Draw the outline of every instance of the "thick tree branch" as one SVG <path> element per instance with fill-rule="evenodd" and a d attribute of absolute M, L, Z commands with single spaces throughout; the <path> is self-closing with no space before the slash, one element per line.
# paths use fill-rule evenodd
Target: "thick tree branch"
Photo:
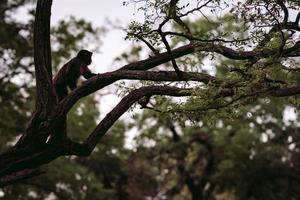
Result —
<path fill-rule="evenodd" d="M 300 41 L 298 41 L 294 44 L 295 45 L 287 49 L 285 49 L 283 50 L 285 54 L 289 55 L 291 57 L 296 57 L 300 56 Z"/>
<path fill-rule="evenodd" d="M 169 56 L 168 52 L 164 52 L 150 58 L 126 65 L 119 69 L 120 70 L 148 70 L 157 66 L 165 63 L 170 61 L 171 59 L 170 54 Z M 189 54 L 194 52 L 195 51 L 195 47 L 194 46 L 189 44 L 190 45 L 185 45 L 181 47 L 179 47 L 173 50 L 172 53 L 174 58 L 178 58 Z"/>
<path fill-rule="evenodd" d="M 185 96 L 189 96 L 193 93 L 191 89 L 184 89 L 175 87 L 163 86 L 146 86 L 148 87 L 143 87 L 132 91 L 119 102 L 112 111 L 107 114 L 104 118 L 97 126 L 82 145 L 78 144 L 74 144 L 72 150 L 71 148 L 69 154 L 74 154 L 80 156 L 88 156 L 93 150 L 101 139 L 112 125 L 137 101 L 144 96 L 150 95 L 157 95 L 178 96 L 176 97 Z"/>
<path fill-rule="evenodd" d="M 32 177 L 32 175 L 38 175 L 33 171 L 37 171 L 36 167 L 41 165 L 46 164 L 52 161 L 58 157 L 65 154 L 66 149 L 69 149 L 68 144 L 69 146 L 69 141 L 62 141 L 59 143 L 53 144 L 49 144 L 42 150 L 38 152 L 26 151 L 26 149 L 18 149 L 17 151 L 9 152 L 6 154 L 2 154 L 0 160 L 1 160 L 0 165 L 0 186 L 5 185 L 9 185 L 7 184 L 13 183 L 13 179 L 18 180 L 25 179 L 28 177 Z"/>
<path fill-rule="evenodd" d="M 130 70 L 120 70 L 122 71 L 117 70 L 117 71 L 105 73 L 103 74 L 98 74 L 98 77 L 94 77 L 93 79 L 97 79 L 97 83 L 106 82 L 110 80 L 120 80 L 124 79 L 131 80 L 139 80 L 160 81 L 196 81 L 206 83 L 206 84 L 210 82 L 217 82 L 216 78 L 213 76 L 209 75 L 205 73 L 189 72 L 182 72 L 182 76 L 178 77 L 176 73 L 171 71 L 152 71 Z"/>
<path fill-rule="evenodd" d="M 196 73 L 188 72 L 190 73 L 183 72 L 181 77 L 178 77 L 175 72 L 163 71 L 154 71 L 120 70 L 115 70 L 117 71 L 100 74 L 92 78 L 87 81 L 81 86 L 76 89 L 67 96 L 60 104 L 58 110 L 61 114 L 66 114 L 79 99 L 92 93 L 116 81 L 124 79 L 133 80 L 139 80 L 162 81 L 196 81 L 206 83 L 206 84 L 210 82 L 215 83 L 221 83 L 212 76 L 202 73 Z"/>
<path fill-rule="evenodd" d="M 288 96 L 299 95 L 300 93 L 300 85 L 296 86 L 292 86 L 292 87 L 281 88 L 277 89 L 271 92 L 270 94 L 275 97 L 283 97 Z"/>
<path fill-rule="evenodd" d="M 171 18 L 175 16 L 176 16 L 176 10 L 177 6 L 176 6 L 179 1 L 180 0 L 171 0 L 169 4 L 169 6 L 168 17 Z"/>
<path fill-rule="evenodd" d="M 5 176 L 0 178 L 0 187 L 3 187 L 11 184 L 17 182 L 30 178 L 37 176 L 38 176 L 44 173 L 44 171 L 37 169 L 26 169 L 24 170 L 23 170 L 13 174 Z"/>
<path fill-rule="evenodd" d="M 36 91 L 37 96 L 36 101 L 36 110 L 28 126 L 26 131 L 18 142 L 14 147 L 21 148 L 30 144 L 35 144 L 35 147 L 39 146 L 44 143 L 44 142 L 48 135 L 42 134 L 46 131 L 37 130 L 43 128 L 46 124 L 47 118 L 51 112 L 55 103 L 55 99 L 54 94 L 52 88 L 52 77 L 51 58 L 50 35 L 50 20 L 51 12 L 52 0 L 37 0 L 36 13 L 34 27 L 34 61 L 35 65 L 36 85 Z"/>
<path fill-rule="evenodd" d="M 53 104 L 54 98 L 52 91 L 52 76 L 51 59 L 50 36 L 50 20 L 52 0 L 38 0 L 36 10 L 36 14 L 34 28 L 34 52 L 35 70 L 36 76 L 37 98 L 37 109 L 42 111 L 42 115 L 45 116 L 51 109 Z"/>

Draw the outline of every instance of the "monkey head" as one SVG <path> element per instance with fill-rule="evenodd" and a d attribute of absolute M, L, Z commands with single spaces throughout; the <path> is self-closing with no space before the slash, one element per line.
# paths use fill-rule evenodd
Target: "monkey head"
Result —
<path fill-rule="evenodd" d="M 76 57 L 85 62 L 86 65 L 90 65 L 92 61 L 92 60 L 91 58 L 93 53 L 87 50 L 80 50 L 77 55 Z"/>

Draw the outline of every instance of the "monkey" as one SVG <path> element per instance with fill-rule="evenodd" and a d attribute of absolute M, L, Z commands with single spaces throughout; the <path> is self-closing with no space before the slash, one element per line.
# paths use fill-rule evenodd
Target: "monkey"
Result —
<path fill-rule="evenodd" d="M 53 86 L 56 97 L 58 102 L 62 100 L 68 93 L 68 87 L 72 90 L 74 90 L 77 86 L 77 81 L 82 74 L 85 79 L 88 79 L 96 75 L 89 70 L 88 65 L 90 65 L 92 61 L 91 57 L 93 53 L 89 51 L 85 50 L 80 50 L 77 55 L 68 62 L 62 66 L 62 67 L 58 72 L 54 78 L 53 81 Z"/>

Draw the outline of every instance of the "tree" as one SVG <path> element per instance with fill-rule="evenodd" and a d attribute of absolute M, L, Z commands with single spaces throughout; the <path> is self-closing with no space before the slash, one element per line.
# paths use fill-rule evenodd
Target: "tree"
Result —
<path fill-rule="evenodd" d="M 189 97 L 184 105 L 167 106 L 163 111 L 177 116 L 192 116 L 196 119 L 204 114 L 212 117 L 217 109 L 232 112 L 250 102 L 256 101 L 264 96 L 292 98 L 300 92 L 300 88 L 296 74 L 290 75 L 287 71 L 292 70 L 297 72 L 298 58 L 300 54 L 299 28 L 300 12 L 293 19 L 291 13 L 299 10 L 299 1 L 255 1 L 237 2 L 233 7 L 234 18 L 238 21 L 243 23 L 245 30 L 240 30 L 249 36 L 237 38 L 229 33 L 224 31 L 226 27 L 218 26 L 219 30 L 203 36 L 200 31 L 193 30 L 189 22 L 184 20 L 188 16 L 193 13 L 198 13 L 208 19 L 205 12 L 209 9 L 211 13 L 215 15 L 228 5 L 218 1 L 210 0 L 196 5 L 192 9 L 190 4 L 181 5 L 178 0 L 164 1 L 139 1 L 145 3 L 146 21 L 142 24 L 133 21 L 128 30 L 128 39 L 140 40 L 154 53 L 149 58 L 128 64 L 115 71 L 99 75 L 88 80 L 60 102 L 56 102 L 54 96 L 52 88 L 52 74 L 50 36 L 50 24 L 51 0 L 38 0 L 35 14 L 34 37 L 34 55 L 36 86 L 36 108 L 28 125 L 19 141 L 10 149 L 0 156 L 0 179 L 1 185 L 5 185 L 40 174 L 39 167 L 52 161 L 62 156 L 71 155 L 82 157 L 90 155 L 102 138 L 118 119 L 126 111 L 142 97 L 157 95 L 164 96 Z M 95 128 L 86 139 L 79 143 L 70 139 L 71 133 L 67 133 L 66 126 L 66 115 L 78 100 L 122 79 L 177 83 L 175 87 L 164 84 L 145 86 L 129 91 L 115 107 Z M 218 54 L 231 62 L 223 67 L 228 70 L 224 79 L 204 73 L 196 72 L 189 72 L 187 68 L 192 68 L 205 58 L 210 57 L 213 61 Z M 153 68 L 170 61 L 174 71 L 148 71 Z M 172 47 L 168 40 L 172 36 L 180 39 L 176 47 Z M 168 26 L 172 21 L 180 27 L 176 30 L 172 31 L 167 30 Z M 197 54 L 197 60 L 184 59 L 192 54 Z M 187 88 L 185 84 L 177 84 L 183 81 L 190 83 L 196 83 Z M 281 77 L 274 77 L 274 71 L 280 71 Z M 160 49 L 166 49 L 161 54 Z M 298 105 L 296 99 L 293 104 Z"/>
<path fill-rule="evenodd" d="M 5 113 L 1 118 L 0 128 L 1 138 L 1 149 L 2 151 L 10 147 L 19 136 L 20 132 L 26 128 L 26 122 L 34 109 L 34 96 L 35 86 L 31 83 L 34 82 L 32 40 L 33 36 L 31 32 L 33 24 L 33 11 L 29 10 L 27 23 L 14 18 L 14 11 L 19 9 L 30 8 L 31 1 L 1 1 L 0 5 L 2 13 L 0 20 L 1 22 L 0 32 L 1 38 L 0 42 L 1 56 L 1 86 L 0 101 L 1 113 Z M 76 199 L 83 198 L 99 199 L 97 196 L 107 199 L 115 195 L 111 190 L 103 187 L 93 172 L 89 172 L 88 167 L 75 163 L 69 157 L 56 160 L 45 169 L 54 176 L 49 177 L 45 174 L 27 182 L 23 180 L 22 184 L 16 184 L 10 187 L 5 187 L 2 191 L 5 199 L 32 199 L 34 195 L 37 198 L 45 198 L 49 196 L 60 198 Z M 65 62 L 64 58 L 68 58 L 72 54 L 87 45 L 83 43 L 83 38 L 95 42 L 95 47 L 101 46 L 100 35 L 101 37 L 104 29 L 95 28 L 89 23 L 81 19 L 71 17 L 60 21 L 57 26 L 51 26 L 51 40 L 55 47 L 52 50 L 52 58 L 54 71 Z M 99 113 L 94 100 L 94 95 L 90 95 L 89 97 L 82 100 L 69 112 L 68 119 L 69 130 L 76 133 L 76 135 L 72 135 L 72 139 L 77 139 L 81 137 L 95 126 Z M 70 33 L 70 29 L 77 29 L 76 33 Z M 106 153 L 101 151 L 104 157 L 108 156 Z M 59 185 L 67 185 L 70 187 L 59 187 Z M 86 190 L 81 186 L 86 184 Z M 63 167 L 67 170 L 60 171 Z M 91 184 L 91 180 L 96 183 Z M 83 112 L 84 117 L 80 116 Z M 113 148 L 114 145 L 109 145 Z"/>
<path fill-rule="evenodd" d="M 207 120 L 203 118 L 198 122 L 190 123 L 190 119 L 186 118 L 175 119 L 165 114 L 160 114 L 150 111 L 134 116 L 134 124 L 139 127 L 138 132 L 136 150 L 133 154 L 127 168 L 132 170 L 129 177 L 130 188 L 145 188 L 136 192 L 129 192 L 129 194 L 142 194 L 144 198 L 148 191 L 152 192 L 147 195 L 154 198 L 163 197 L 170 199 L 274 199 L 299 199 L 299 194 L 296 188 L 300 186 L 299 173 L 298 147 L 299 143 L 298 126 L 294 124 L 287 124 L 282 121 L 282 115 L 286 102 L 277 99 L 271 99 L 269 103 L 263 100 L 250 103 L 243 108 L 238 109 L 239 118 L 224 117 L 223 114 L 214 116 L 214 119 Z M 142 174 L 147 177 L 138 179 Z M 159 177 L 154 183 L 152 182 L 155 177 Z M 166 98 L 161 101 L 166 102 Z M 143 187 L 144 183 L 148 186 Z"/>

